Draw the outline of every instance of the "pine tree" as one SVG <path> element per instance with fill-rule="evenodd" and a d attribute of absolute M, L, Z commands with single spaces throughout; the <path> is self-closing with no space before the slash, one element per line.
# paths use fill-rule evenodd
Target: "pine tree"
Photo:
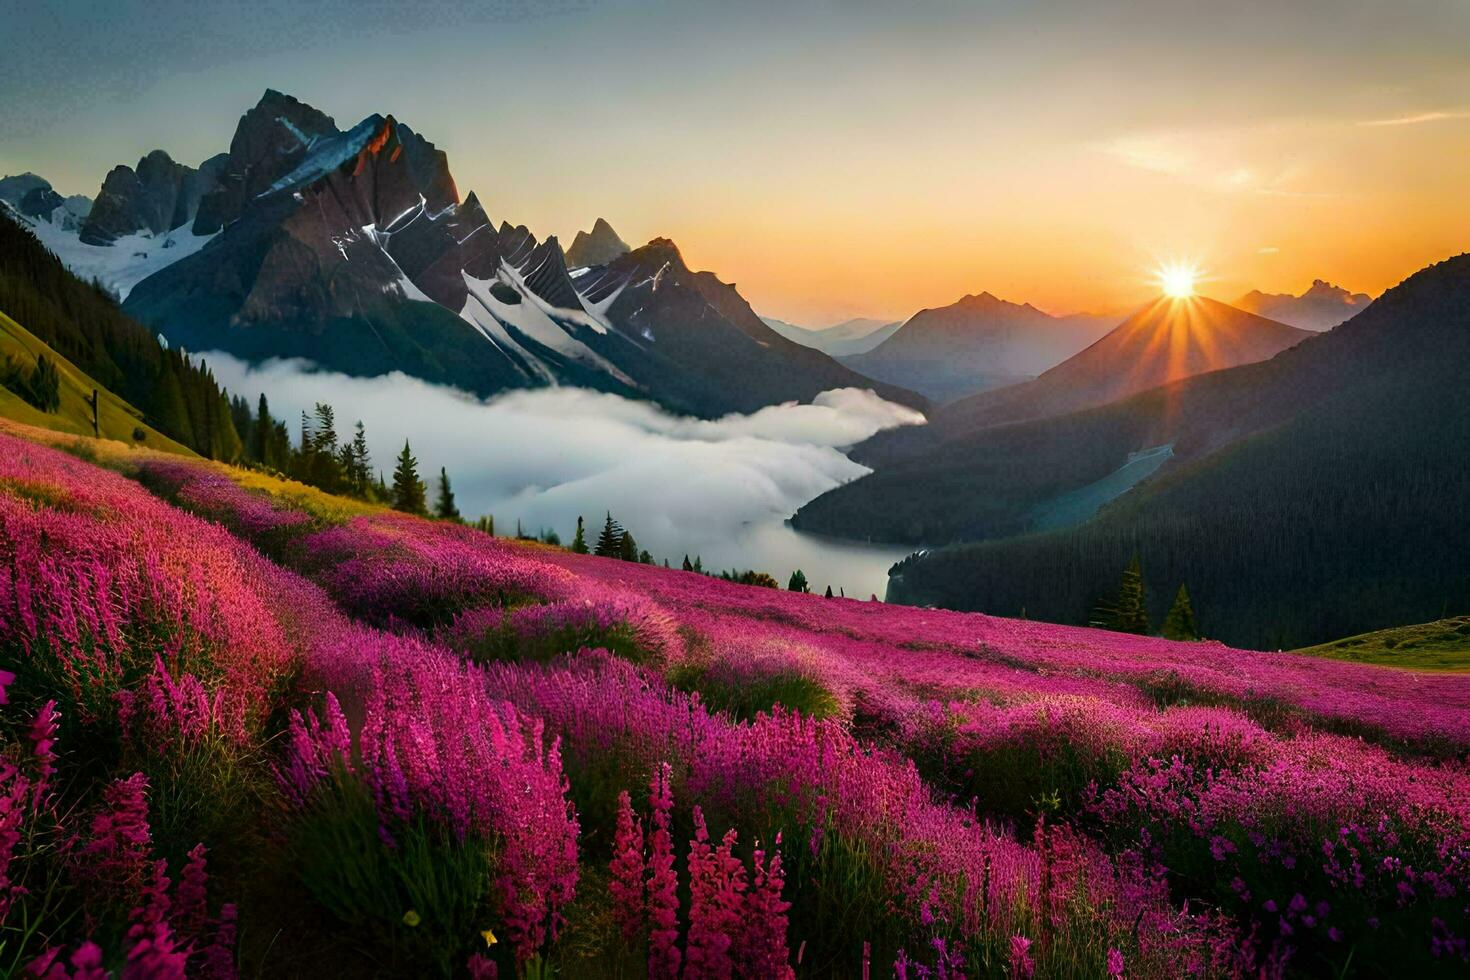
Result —
<path fill-rule="evenodd" d="M 1191 601 L 1185 585 L 1181 584 L 1171 607 L 1162 626 L 1162 635 L 1170 640 L 1193 641 L 1199 639 L 1199 633 Z"/>
<path fill-rule="evenodd" d="M 435 507 L 435 515 L 441 519 L 457 521 L 463 520 L 457 508 L 451 487 L 446 468 L 441 466 L 438 495 Z"/>
<path fill-rule="evenodd" d="M 686 554 L 683 559 L 682 568 L 683 571 L 690 572 L 694 571 L 694 567 L 690 560 L 689 556 Z"/>
<path fill-rule="evenodd" d="M 702 575 L 704 572 L 701 557 L 696 554 L 691 570 Z"/>
<path fill-rule="evenodd" d="M 358 419 L 352 440 L 343 446 L 342 454 L 346 479 L 353 492 L 359 496 L 366 497 L 370 481 L 371 457 L 366 441 L 364 424 Z"/>
<path fill-rule="evenodd" d="M 619 542 L 617 557 L 624 561 L 633 562 L 639 561 L 639 549 L 632 535 L 625 530 Z"/>
<path fill-rule="evenodd" d="M 1145 635 L 1151 632 L 1147 614 L 1146 599 L 1141 572 L 1140 558 L 1135 554 L 1124 573 L 1118 592 L 1112 624 L 1111 628 L 1117 631 Z"/>
<path fill-rule="evenodd" d="M 638 562 L 642 564 L 649 565 L 655 564 L 654 560 L 650 552 L 646 550 L 641 550 L 638 556 Z"/>
<path fill-rule="evenodd" d="M 583 516 L 578 515 L 574 539 L 570 549 L 573 553 L 580 554 L 589 554 L 589 549 L 586 542 Z"/>
<path fill-rule="evenodd" d="M 808 581 L 802 570 L 798 569 L 792 573 L 788 583 L 788 591 L 804 593 L 810 592 Z"/>
<path fill-rule="evenodd" d="M 596 556 L 607 557 L 618 557 L 620 553 L 622 540 L 625 535 L 623 528 L 611 518 L 610 512 L 607 512 L 605 524 L 593 552 Z"/>
<path fill-rule="evenodd" d="M 405 445 L 397 460 L 392 491 L 392 505 L 394 509 L 413 514 L 427 514 L 426 489 L 417 472 L 417 462 L 406 439 Z"/>
<path fill-rule="evenodd" d="M 825 592 L 825 598 L 829 599 L 835 597 L 829 584 Z"/>
<path fill-rule="evenodd" d="M 270 413 L 266 396 L 262 391 L 259 397 L 254 433 L 255 437 L 253 449 L 255 460 L 264 466 L 279 468 L 280 460 L 275 458 L 272 444 L 275 431 L 275 424 Z"/>

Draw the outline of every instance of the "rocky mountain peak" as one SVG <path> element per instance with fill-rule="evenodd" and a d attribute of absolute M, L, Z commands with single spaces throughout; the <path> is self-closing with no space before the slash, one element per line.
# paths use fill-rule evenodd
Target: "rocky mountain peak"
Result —
<path fill-rule="evenodd" d="M 590 233 L 578 231 L 571 247 L 567 252 L 567 262 L 573 268 L 606 265 L 630 251 L 630 247 L 620 238 L 610 224 L 604 218 L 598 217 Z"/>

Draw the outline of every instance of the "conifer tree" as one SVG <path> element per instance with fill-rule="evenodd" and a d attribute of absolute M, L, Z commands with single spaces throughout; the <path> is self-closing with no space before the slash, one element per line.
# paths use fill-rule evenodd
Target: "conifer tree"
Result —
<path fill-rule="evenodd" d="M 694 568 L 687 553 L 686 553 L 683 559 L 682 568 L 683 571 L 690 572 L 694 571 Z"/>
<path fill-rule="evenodd" d="M 798 569 L 792 573 L 788 583 L 788 591 L 806 593 L 810 592 L 808 581 L 802 570 Z"/>
<path fill-rule="evenodd" d="M 829 584 L 825 592 L 825 598 L 829 599 L 835 597 Z"/>
<path fill-rule="evenodd" d="M 1192 641 L 1199 639 L 1199 633 L 1190 597 L 1184 584 L 1181 584 L 1171 607 L 1162 626 L 1162 636 L 1173 640 Z"/>
<path fill-rule="evenodd" d="M 646 550 L 641 550 L 638 556 L 638 562 L 642 564 L 649 565 L 655 564 L 654 560 L 650 552 Z"/>
<path fill-rule="evenodd" d="M 617 557 L 624 561 L 639 562 L 639 549 L 631 533 L 624 531 L 619 542 Z"/>
<path fill-rule="evenodd" d="M 1119 589 L 1115 605 L 1112 628 L 1117 631 L 1145 635 L 1150 632 L 1146 604 L 1146 599 L 1141 572 L 1140 558 L 1135 553 L 1124 573 Z"/>
<path fill-rule="evenodd" d="M 270 414 L 266 395 L 262 392 L 259 397 L 254 433 L 254 442 L 253 451 L 256 461 L 265 466 L 279 468 L 281 462 L 274 457 L 272 441 L 275 433 L 275 424 Z"/>
<path fill-rule="evenodd" d="M 394 509 L 404 512 L 423 515 L 427 512 L 425 485 L 419 477 L 417 471 L 417 462 L 411 452 L 409 443 L 406 439 L 405 445 L 397 460 L 392 491 L 392 505 Z"/>
<path fill-rule="evenodd" d="M 694 560 L 691 570 L 702 575 L 704 572 L 701 557 L 697 554 Z"/>
<path fill-rule="evenodd" d="M 577 519 L 575 535 L 570 549 L 573 553 L 580 554 L 588 554 L 589 552 L 585 537 L 584 520 L 580 514 Z"/>
<path fill-rule="evenodd" d="M 593 553 L 598 556 L 605 557 L 619 557 L 622 541 L 625 535 L 623 528 L 611 518 L 610 512 L 608 512 L 606 518 L 604 527 L 599 537 Z"/>
<path fill-rule="evenodd" d="M 435 513 L 438 518 L 447 520 L 462 521 L 461 515 L 457 508 L 446 467 L 441 467 L 438 492 L 435 508 Z"/>
<path fill-rule="evenodd" d="M 365 436 L 365 428 L 362 420 L 357 420 L 353 439 L 344 449 L 348 452 L 350 461 L 347 476 L 355 492 L 360 496 L 366 496 L 370 480 L 371 458 Z"/>

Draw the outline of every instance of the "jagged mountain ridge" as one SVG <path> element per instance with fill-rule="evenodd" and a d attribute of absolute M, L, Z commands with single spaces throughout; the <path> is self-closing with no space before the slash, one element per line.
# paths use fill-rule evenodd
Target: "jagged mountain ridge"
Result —
<path fill-rule="evenodd" d="M 658 240 L 630 253 L 605 221 L 599 221 L 577 256 L 610 259 L 587 267 L 569 262 L 555 236 L 540 241 L 525 225 L 495 224 L 473 192 L 461 202 L 445 153 L 393 116 L 374 115 L 343 131 L 324 112 L 270 89 L 241 117 L 229 149 L 195 169 L 176 164 L 161 150 L 111 174 L 88 225 L 93 246 L 37 226 L 47 244 L 83 275 L 100 265 L 130 314 L 190 350 L 220 349 L 251 360 L 299 356 L 327 369 L 368 376 L 396 370 L 484 396 L 510 389 L 565 383 L 656 400 L 677 411 L 709 416 L 811 397 L 832 387 L 870 387 L 892 400 L 923 408 L 923 398 L 895 386 L 876 384 L 818 352 L 790 343 L 763 324 L 732 286 L 686 267 L 673 244 Z M 667 272 L 643 273 L 654 260 Z"/>
<path fill-rule="evenodd" d="M 1329 330 L 1359 313 L 1372 302 L 1372 297 L 1364 293 L 1355 293 L 1322 279 L 1316 279 L 1308 289 L 1298 296 L 1289 294 L 1270 294 L 1255 290 L 1242 296 L 1234 305 L 1249 312 L 1304 329 L 1319 331 Z"/>

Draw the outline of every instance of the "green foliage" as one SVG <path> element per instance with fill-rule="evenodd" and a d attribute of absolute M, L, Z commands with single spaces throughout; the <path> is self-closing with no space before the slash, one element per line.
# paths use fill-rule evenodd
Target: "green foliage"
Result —
<path fill-rule="evenodd" d="M 714 710 L 723 711 L 740 720 L 749 720 L 762 712 L 768 713 L 777 705 L 812 718 L 836 717 L 842 715 L 842 707 L 837 698 L 814 678 L 795 669 L 778 671 L 757 676 L 727 677 L 704 666 L 686 663 L 671 668 L 667 675 L 670 685 L 681 690 L 699 693 L 704 703 Z"/>
<path fill-rule="evenodd" d="M 1189 595 L 1185 586 L 1181 584 L 1171 607 L 1166 617 L 1161 630 L 1163 636 L 1168 639 L 1184 641 L 1199 640 L 1199 631 Z"/>
<path fill-rule="evenodd" d="M 720 578 L 739 584 L 777 589 L 781 588 L 775 578 L 767 573 L 753 570 L 732 570 L 720 573 Z M 694 571 L 700 571 L 697 559 Z"/>
<path fill-rule="evenodd" d="M 1117 592 L 1097 603 L 1089 620 L 1089 625 L 1099 628 L 1144 635 L 1150 632 L 1141 568 L 1139 557 L 1135 554 L 1125 570 Z"/>
<path fill-rule="evenodd" d="M 810 593 L 810 588 L 807 579 L 802 570 L 798 569 L 793 572 L 790 578 L 787 587 L 789 591 L 804 593 Z"/>
<path fill-rule="evenodd" d="M 621 553 L 622 541 L 626 534 L 621 525 L 612 519 L 609 511 L 606 516 L 605 523 L 593 552 L 596 556 L 605 557 L 619 557 Z"/>
<path fill-rule="evenodd" d="M 473 837 L 459 844 L 446 831 L 421 819 L 393 828 L 393 847 L 386 846 L 379 834 L 379 816 L 369 789 L 355 776 L 339 767 L 319 788 L 309 807 L 293 820 L 288 830 L 287 858 L 297 878 L 313 899 L 362 945 L 376 950 L 390 968 L 452 977 L 471 953 L 485 950 L 480 932 L 497 926 L 489 907 L 489 888 L 495 856 L 489 843 Z"/>
<path fill-rule="evenodd" d="M 441 467 L 437 497 L 435 507 L 435 516 L 443 520 L 461 521 L 462 517 L 457 507 L 446 468 Z"/>
<path fill-rule="evenodd" d="M 576 529 L 573 541 L 570 549 L 573 553 L 580 554 L 588 554 L 589 550 L 585 536 L 584 522 L 583 517 L 579 515 L 577 519 Z"/>
<path fill-rule="evenodd" d="M 1470 616 L 1459 616 L 1426 623 L 1392 628 L 1346 638 L 1296 651 L 1301 654 L 1421 670 L 1470 670 Z"/>
<path fill-rule="evenodd" d="M 394 474 L 391 494 L 392 508 L 408 513 L 423 515 L 427 513 L 426 489 L 417 472 L 417 462 L 406 439 L 403 450 L 398 456 Z"/>
<path fill-rule="evenodd" d="M 0 384 L 13 391 L 34 407 L 44 412 L 56 412 L 60 407 L 60 377 L 54 362 L 42 352 L 31 369 L 28 373 L 10 355 L 6 355 L 6 363 L 0 378 Z"/>
<path fill-rule="evenodd" d="M 483 515 L 474 522 L 474 528 L 492 536 L 495 536 L 495 524 L 493 515 Z"/>
<path fill-rule="evenodd" d="M 462 637 L 458 643 L 475 663 L 484 663 L 494 661 L 528 661 L 547 662 L 583 648 L 602 648 L 617 656 L 635 663 L 645 664 L 654 661 L 654 653 L 641 645 L 633 628 L 624 622 L 601 628 L 595 625 L 567 625 L 538 629 L 534 635 L 522 635 L 505 624 L 499 624 L 466 642 Z"/>

